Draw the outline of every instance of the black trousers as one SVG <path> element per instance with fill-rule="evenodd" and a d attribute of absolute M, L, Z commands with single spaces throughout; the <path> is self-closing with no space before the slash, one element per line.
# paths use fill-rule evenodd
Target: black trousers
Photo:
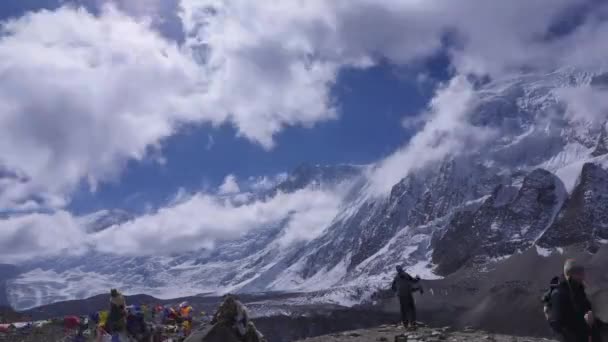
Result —
<path fill-rule="evenodd" d="M 403 324 L 416 323 L 416 309 L 414 300 L 412 295 L 407 296 L 399 296 L 400 308 L 401 316 L 401 320 Z"/>

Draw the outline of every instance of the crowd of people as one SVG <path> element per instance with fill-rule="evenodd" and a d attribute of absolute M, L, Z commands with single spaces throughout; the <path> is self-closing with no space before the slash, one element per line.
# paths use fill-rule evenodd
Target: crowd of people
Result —
<path fill-rule="evenodd" d="M 85 316 L 71 315 L 50 320 L 13 323 L 0 324 L 0 341 L 32 335 L 45 335 L 45 340 L 68 342 L 183 342 L 265 342 L 264 336 L 256 329 L 244 304 L 235 295 L 225 295 L 214 315 L 209 316 L 203 311 L 196 313 L 192 305 L 185 301 L 177 305 L 128 305 L 125 296 L 116 289 L 111 289 L 108 308 Z"/>
<path fill-rule="evenodd" d="M 182 341 L 188 338 L 192 333 L 194 317 L 194 308 L 187 302 L 182 302 L 178 307 L 158 305 L 153 306 L 143 305 L 127 305 L 125 298 L 118 290 L 112 289 L 110 293 L 110 301 L 109 310 L 99 312 L 89 316 L 87 327 L 94 326 L 94 340 L 100 342 L 147 342 Z M 264 337 L 255 327 L 250 319 L 245 306 L 234 295 L 226 295 L 217 310 L 212 319 L 208 319 L 206 313 L 202 311 L 196 322 L 200 325 L 208 324 L 212 327 L 224 328 L 234 332 L 235 339 L 244 342 L 264 342 Z M 82 333 L 76 334 L 76 342 Z M 76 323 L 72 328 L 77 328 Z"/>
<path fill-rule="evenodd" d="M 154 341 L 164 341 L 169 334 L 173 340 L 183 340 L 191 333 L 194 314 L 192 306 L 187 302 L 183 302 L 177 307 L 166 305 L 127 305 L 124 295 L 113 288 L 110 293 L 109 309 L 92 314 L 89 318 L 89 327 L 94 326 L 93 333 L 96 340 L 101 342 Z M 203 320 L 205 316 L 203 312 L 200 319 Z"/>

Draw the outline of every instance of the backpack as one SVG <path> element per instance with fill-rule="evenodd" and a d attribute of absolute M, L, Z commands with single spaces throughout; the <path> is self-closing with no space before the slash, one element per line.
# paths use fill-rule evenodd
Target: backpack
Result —
<path fill-rule="evenodd" d="M 546 320 L 549 321 L 551 320 L 551 315 L 550 317 L 551 309 L 551 300 L 553 295 L 557 290 L 559 283 L 559 277 L 557 276 L 552 278 L 550 282 L 549 287 L 544 293 L 541 298 L 541 302 L 543 303 L 543 311 L 545 315 Z"/>

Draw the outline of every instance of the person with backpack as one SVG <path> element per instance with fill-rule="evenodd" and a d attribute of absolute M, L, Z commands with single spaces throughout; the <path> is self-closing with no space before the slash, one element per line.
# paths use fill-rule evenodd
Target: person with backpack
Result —
<path fill-rule="evenodd" d="M 543 311 L 545 315 L 546 320 L 550 323 L 551 321 L 551 300 L 552 294 L 556 291 L 558 287 L 560 282 L 560 276 L 556 276 L 551 279 L 551 280 L 548 288 L 541 298 L 541 302 L 543 303 Z"/>
<path fill-rule="evenodd" d="M 564 276 L 560 280 L 555 290 L 551 292 L 550 308 L 548 316 L 550 325 L 560 338 L 562 342 L 602 342 L 597 327 L 597 323 L 592 310 L 591 304 L 586 295 L 584 282 L 585 280 L 585 267 L 573 259 L 568 259 L 564 265 Z"/>
<path fill-rule="evenodd" d="M 413 296 L 414 292 L 418 291 L 423 295 L 423 290 L 420 284 L 420 277 L 415 278 L 408 274 L 401 266 L 397 266 L 396 269 L 397 273 L 392 283 L 391 289 L 398 295 L 400 305 L 401 321 L 405 329 L 416 329 L 416 311 L 415 302 Z"/>

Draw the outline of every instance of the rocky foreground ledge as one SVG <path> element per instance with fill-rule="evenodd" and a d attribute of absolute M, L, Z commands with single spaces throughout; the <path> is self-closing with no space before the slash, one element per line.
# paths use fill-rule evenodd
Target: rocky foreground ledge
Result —
<path fill-rule="evenodd" d="M 404 336 L 407 338 L 402 341 L 413 342 L 439 342 L 443 341 L 452 342 L 555 342 L 557 341 L 544 338 L 514 337 L 516 336 L 496 335 L 470 329 L 466 329 L 462 332 L 451 331 L 450 328 L 435 329 L 431 328 L 421 328 L 416 331 L 407 331 L 400 326 L 394 325 L 383 325 L 377 328 L 356 330 L 301 340 L 300 342 L 390 342 L 398 341 L 395 336 Z"/>

